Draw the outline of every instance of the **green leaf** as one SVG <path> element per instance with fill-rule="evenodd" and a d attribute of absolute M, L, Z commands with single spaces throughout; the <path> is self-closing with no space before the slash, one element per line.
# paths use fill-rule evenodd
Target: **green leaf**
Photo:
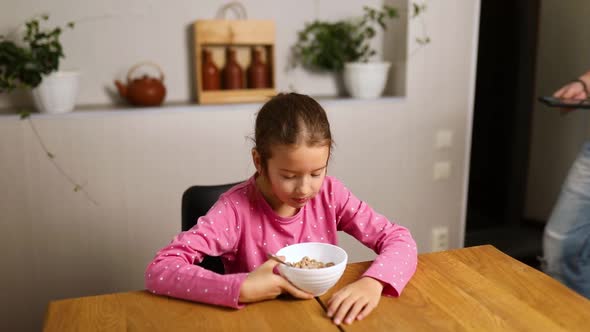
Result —
<path fill-rule="evenodd" d="M 429 37 L 424 37 L 422 38 L 418 37 L 417 36 L 416 41 L 419 45 L 424 45 L 429 44 L 431 40 L 430 39 Z"/>
<path fill-rule="evenodd" d="M 19 114 L 21 120 L 23 120 L 29 118 L 31 114 L 30 113 L 30 112 L 25 110 L 21 110 Z"/>
<path fill-rule="evenodd" d="M 390 18 L 394 18 L 398 17 L 398 12 L 396 8 L 389 6 L 385 5 L 384 8 L 387 13 L 387 16 Z"/>
<path fill-rule="evenodd" d="M 416 17 L 423 13 L 426 9 L 427 8 L 426 4 L 418 4 L 414 2 L 413 5 L 413 13 L 412 17 Z"/>
<path fill-rule="evenodd" d="M 380 27 L 384 30 L 386 30 L 386 25 L 384 21 L 384 18 L 383 17 L 379 17 L 377 20 L 378 23 Z"/>

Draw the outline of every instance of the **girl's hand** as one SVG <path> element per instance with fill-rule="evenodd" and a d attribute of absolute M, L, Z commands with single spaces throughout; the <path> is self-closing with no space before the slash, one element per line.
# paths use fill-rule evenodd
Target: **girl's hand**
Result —
<path fill-rule="evenodd" d="M 328 302 L 327 316 L 333 317 L 333 322 L 338 325 L 343 321 L 347 324 L 351 324 L 356 319 L 360 320 L 366 317 L 377 305 L 380 299 L 384 285 L 378 280 L 368 277 L 362 277 L 362 278 L 346 286 L 334 294 Z"/>
<path fill-rule="evenodd" d="M 273 260 L 268 260 L 263 264 L 249 274 L 241 286 L 240 291 L 239 302 L 244 303 L 255 302 L 265 300 L 273 299 L 281 294 L 286 293 L 290 293 L 293 297 L 303 299 L 312 299 L 313 295 L 303 291 L 297 288 L 284 278 L 282 276 L 274 274 L 273 271 L 274 267 L 279 263 Z M 285 257 L 279 257 L 283 259 Z"/>

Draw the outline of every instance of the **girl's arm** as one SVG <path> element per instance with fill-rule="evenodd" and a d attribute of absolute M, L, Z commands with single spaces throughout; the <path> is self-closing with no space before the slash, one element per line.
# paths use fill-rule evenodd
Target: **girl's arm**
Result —
<path fill-rule="evenodd" d="M 239 303 L 240 288 L 247 276 L 247 273 L 220 275 L 193 264 L 200 262 L 205 255 L 218 256 L 233 250 L 239 238 L 239 230 L 237 226 L 236 213 L 223 195 L 205 216 L 201 217 L 193 228 L 176 236 L 169 245 L 161 249 L 147 268 L 145 274 L 146 288 L 153 293 L 199 302 L 238 308 L 244 306 Z"/>
<path fill-rule="evenodd" d="M 147 268 L 145 277 L 147 289 L 154 293 L 194 301 L 236 308 L 244 307 L 243 303 L 254 302 L 274 298 L 283 293 L 288 293 L 297 298 L 310 299 L 314 296 L 299 290 L 282 277 L 273 273 L 273 269 L 278 262 L 272 261 L 266 262 L 250 273 L 244 273 L 221 275 L 192 264 L 202 261 L 205 255 L 219 256 L 234 251 L 240 238 L 239 230 L 243 229 L 238 223 L 233 205 L 223 195 L 206 216 L 199 218 L 197 225 L 190 230 L 179 234 L 170 244 L 158 252 L 156 256 Z"/>
<path fill-rule="evenodd" d="M 392 223 L 383 216 L 377 213 L 369 206 L 354 196 L 346 187 L 336 180 L 332 180 L 329 190 L 334 200 L 331 205 L 336 207 L 335 211 L 338 230 L 342 230 L 353 236 L 368 247 L 374 250 L 378 256 L 360 279 L 344 287 L 338 291 L 329 299 L 327 313 L 333 320 L 335 324 L 345 323 L 349 324 L 356 320 L 364 319 L 378 304 L 382 293 L 392 296 L 399 296 L 416 269 L 417 261 L 417 252 L 415 242 L 406 228 Z"/>
<path fill-rule="evenodd" d="M 362 276 L 378 280 L 384 284 L 383 293 L 390 296 L 399 296 L 414 273 L 417 265 L 417 248 L 415 242 L 407 228 L 391 222 L 384 216 L 376 212 L 367 204 L 356 197 L 342 184 L 334 181 L 334 196 L 338 201 L 336 215 L 338 222 L 338 229 L 351 235 L 368 247 L 374 250 L 378 255 L 372 264 Z"/>

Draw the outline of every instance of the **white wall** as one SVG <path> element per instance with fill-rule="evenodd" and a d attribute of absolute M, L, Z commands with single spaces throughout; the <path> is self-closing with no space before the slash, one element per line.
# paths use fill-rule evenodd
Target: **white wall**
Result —
<path fill-rule="evenodd" d="M 589 134 L 590 117 L 588 111 L 577 111 L 565 116 L 560 116 L 558 112 L 539 103 L 534 103 L 534 109 L 525 213 L 526 217 L 539 220 L 547 220 L 558 195 L 566 175 L 584 140 Z M 590 44 L 587 40 L 590 36 L 590 1 L 542 1 L 540 22 L 539 41 L 536 76 L 536 96 L 550 95 L 564 84 L 590 69 Z"/>
<path fill-rule="evenodd" d="M 180 228 L 180 195 L 190 185 L 235 181 L 249 176 L 253 170 L 249 157 L 250 143 L 244 138 L 252 133 L 254 115 L 260 104 L 219 107 L 178 106 L 164 109 L 79 112 L 56 116 L 34 115 L 32 121 L 62 167 L 83 184 L 98 205 L 93 204 L 69 185 L 42 153 L 27 122 L 14 115 L 0 115 L 0 250 L 3 254 L 3 266 L 0 281 L 3 306 L 0 330 L 26 329 L 38 330 L 47 302 L 52 299 L 139 289 L 143 288 L 143 270 L 157 249 L 166 244 Z M 410 228 L 422 252 L 430 251 L 430 232 L 433 226 L 449 226 L 451 247 L 462 247 L 464 225 L 479 9 L 479 1 L 447 0 L 430 2 L 425 20 L 432 44 L 416 52 L 415 37 L 423 31 L 421 22 L 411 20 L 408 31 L 408 51 L 406 97 L 367 101 L 321 101 L 328 112 L 337 145 L 329 172 L 341 179 L 359 196 L 385 215 Z M 196 17 L 212 15 L 217 2 L 174 1 L 174 7 L 163 1 L 94 2 L 58 1 L 36 3 L 13 0 L 0 11 L 0 22 L 13 24 L 49 5 L 55 18 L 63 19 L 112 13 L 115 17 L 76 28 L 76 32 L 85 31 L 83 37 L 70 33 L 70 64 L 80 67 L 86 74 L 81 98 L 87 103 L 107 103 L 99 87 L 109 85 L 113 76 L 148 54 L 166 69 L 171 99 L 181 101 L 189 98 L 188 83 L 190 70 L 183 45 L 184 26 Z M 304 19 L 319 13 L 331 17 L 354 15 L 362 4 L 377 2 L 360 0 L 354 5 L 333 1 L 261 1 L 244 1 L 253 17 L 277 19 L 279 47 L 287 47 Z M 451 176 L 445 180 L 433 182 L 433 163 L 448 160 L 452 165 Z M 371 259 L 372 254 L 344 236 L 343 241 L 353 260 Z M 441 129 L 453 131 L 453 147 L 434 149 L 434 136 Z M 298 82 L 299 76 L 291 74 L 278 84 L 286 88 L 292 79 L 301 90 L 316 85 L 327 88 L 322 79 Z M 160 13 L 158 24 L 152 24 L 153 13 Z M 279 14 L 279 6 L 291 15 Z"/>

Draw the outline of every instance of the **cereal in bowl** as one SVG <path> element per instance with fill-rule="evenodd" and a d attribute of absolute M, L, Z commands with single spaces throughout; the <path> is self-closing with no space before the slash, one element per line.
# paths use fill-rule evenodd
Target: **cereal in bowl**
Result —
<path fill-rule="evenodd" d="M 299 262 L 291 263 L 286 263 L 290 266 L 298 268 L 307 269 L 317 269 L 333 266 L 336 265 L 332 262 L 325 263 L 314 259 L 309 258 L 308 256 L 304 256 Z"/>

